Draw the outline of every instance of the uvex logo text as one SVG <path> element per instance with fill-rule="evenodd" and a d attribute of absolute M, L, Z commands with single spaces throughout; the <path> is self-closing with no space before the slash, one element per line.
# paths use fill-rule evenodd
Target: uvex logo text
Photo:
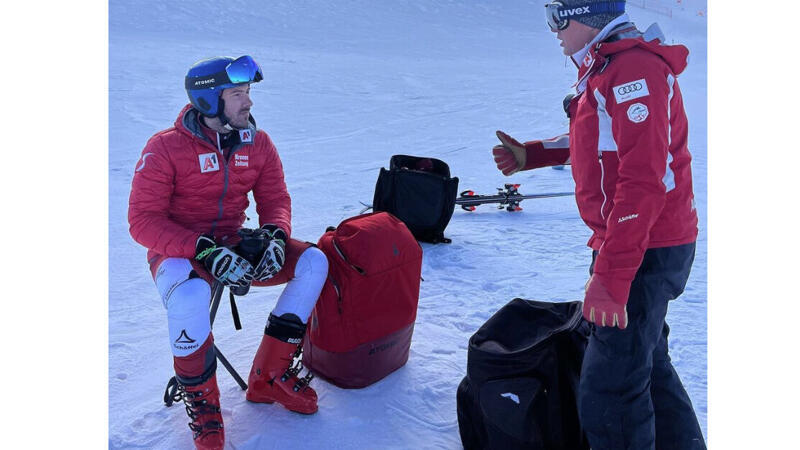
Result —
<path fill-rule="evenodd" d="M 575 15 L 581 15 L 590 13 L 590 6 L 582 7 L 577 8 L 560 10 L 558 15 L 561 17 L 567 17 Z"/>

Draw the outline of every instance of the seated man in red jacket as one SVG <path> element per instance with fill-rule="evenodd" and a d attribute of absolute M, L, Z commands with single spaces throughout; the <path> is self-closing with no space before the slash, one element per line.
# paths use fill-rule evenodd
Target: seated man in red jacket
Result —
<path fill-rule="evenodd" d="M 305 324 L 319 295 L 327 275 L 327 259 L 321 251 L 307 243 L 291 238 L 291 205 L 279 156 L 269 136 L 257 127 L 251 114 L 250 84 L 263 79 L 260 67 L 249 55 L 238 58 L 218 57 L 200 61 L 190 68 L 185 79 L 185 86 L 191 103 L 183 108 L 173 126 L 156 134 L 149 140 L 135 169 L 130 196 L 128 218 L 132 237 L 148 249 L 147 259 L 167 313 L 170 341 L 180 396 L 187 405 L 196 448 L 221 449 L 224 444 L 223 424 L 215 375 L 216 359 L 209 317 L 211 283 L 215 280 L 229 287 L 287 284 L 269 318 L 249 376 L 247 399 L 254 402 L 279 403 L 290 410 L 306 414 L 317 412 L 317 395 L 304 378 L 298 378 L 296 369 L 290 369 L 306 328 Z M 237 253 L 238 231 L 244 223 L 249 191 L 253 194 L 260 225 L 266 237 L 266 250 L 252 261 Z"/>
<path fill-rule="evenodd" d="M 565 109 L 570 119 L 569 133 L 552 139 L 521 143 L 502 132 L 497 133 L 501 143 L 492 150 L 497 166 L 504 174 L 567 163 L 571 164 L 580 216 L 594 233 L 587 244 L 594 250 L 582 313 L 594 326 L 584 358 L 578 396 L 580 418 L 592 449 L 698 449 L 706 447 L 691 402 L 669 358 L 667 340 L 669 328 L 665 321 L 668 302 L 683 293 L 694 257 L 698 221 L 692 188 L 691 157 L 687 146 L 688 124 L 677 79 L 687 64 L 688 49 L 681 45 L 666 45 L 656 25 L 641 33 L 624 14 L 624 1 L 586 0 L 564 0 L 546 5 L 547 22 L 578 69 L 576 92 L 565 100 Z"/>

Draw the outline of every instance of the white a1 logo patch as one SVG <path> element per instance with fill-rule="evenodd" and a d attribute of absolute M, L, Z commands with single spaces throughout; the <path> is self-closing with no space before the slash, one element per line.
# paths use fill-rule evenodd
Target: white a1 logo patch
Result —
<path fill-rule="evenodd" d="M 627 113 L 629 120 L 635 123 L 640 123 L 647 119 L 649 115 L 649 110 L 645 104 L 639 103 L 635 103 L 628 108 Z"/>
<path fill-rule="evenodd" d="M 624 102 L 638 98 L 644 97 L 649 95 L 649 91 L 645 79 L 640 79 L 634 81 L 616 86 L 612 88 L 617 104 L 620 104 Z"/>
<path fill-rule="evenodd" d="M 240 142 L 245 143 L 252 143 L 253 141 L 253 134 L 251 130 L 249 129 L 242 129 L 244 130 L 239 130 L 240 138 Z"/>
<path fill-rule="evenodd" d="M 202 174 L 203 173 L 219 170 L 219 161 L 218 157 L 216 153 L 208 153 L 199 155 L 199 161 Z"/>

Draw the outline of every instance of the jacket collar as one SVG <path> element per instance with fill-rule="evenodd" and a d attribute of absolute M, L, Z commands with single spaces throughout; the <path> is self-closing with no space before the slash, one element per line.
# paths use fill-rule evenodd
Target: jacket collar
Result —
<path fill-rule="evenodd" d="M 576 66 L 581 67 L 581 66 L 589 51 L 595 44 L 604 40 L 611 34 L 614 29 L 624 24 L 628 24 L 630 19 L 626 13 L 619 16 L 606 25 L 594 38 L 581 49 L 574 53 L 571 57 Z"/>
<path fill-rule="evenodd" d="M 200 112 L 188 103 L 179 114 L 174 124 L 177 129 L 196 138 L 206 142 L 216 148 L 216 143 L 211 141 L 202 131 L 200 122 Z M 255 137 L 257 129 L 256 123 L 254 117 L 250 114 L 248 128 L 251 132 L 251 136 Z M 249 142 L 244 142 L 240 145 L 247 145 L 254 142 L 254 138 Z"/>

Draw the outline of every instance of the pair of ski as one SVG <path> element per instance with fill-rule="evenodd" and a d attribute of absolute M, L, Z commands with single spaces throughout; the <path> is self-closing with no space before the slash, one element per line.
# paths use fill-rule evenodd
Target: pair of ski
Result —
<path fill-rule="evenodd" d="M 571 192 L 548 193 L 542 194 L 522 194 L 518 191 L 520 184 L 510 184 L 506 183 L 503 188 L 497 188 L 498 193 L 493 195 L 477 195 L 472 190 L 463 191 L 455 202 L 458 206 L 467 211 L 474 211 L 478 205 L 498 203 L 497 209 L 505 209 L 510 212 L 522 211 L 522 209 L 519 205 L 522 200 L 529 199 L 568 196 L 575 195 Z"/>
<path fill-rule="evenodd" d="M 503 188 L 497 188 L 498 193 L 493 195 L 482 195 L 476 194 L 471 190 L 463 191 L 455 201 L 455 205 L 459 205 L 466 211 L 474 211 L 478 205 L 498 203 L 497 209 L 505 209 L 510 212 L 521 211 L 520 202 L 527 199 L 571 196 L 575 194 L 571 192 L 548 193 L 542 194 L 531 194 L 527 195 L 519 193 L 520 184 L 512 184 L 506 183 Z M 362 202 L 359 202 L 366 207 L 359 212 L 362 214 L 371 209 L 372 206 Z"/>

